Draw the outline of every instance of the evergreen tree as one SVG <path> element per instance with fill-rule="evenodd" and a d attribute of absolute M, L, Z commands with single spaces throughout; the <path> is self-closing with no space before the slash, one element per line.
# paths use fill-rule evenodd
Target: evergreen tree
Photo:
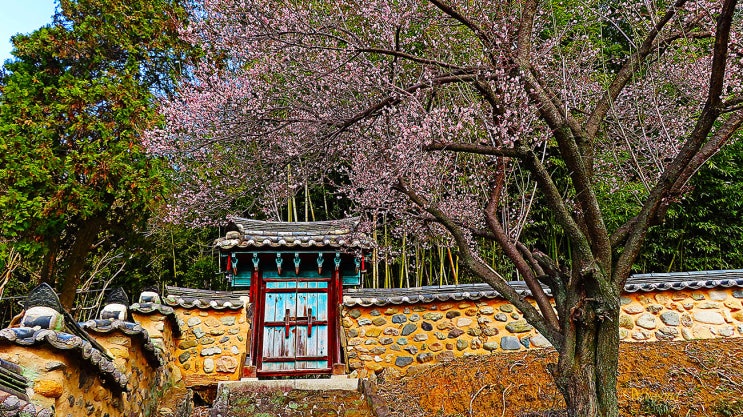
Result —
<path fill-rule="evenodd" d="M 4 249 L 13 248 L 22 254 L 29 268 L 37 269 L 41 280 L 54 284 L 65 307 L 71 307 L 88 256 L 94 248 L 108 242 L 111 235 L 132 233 L 141 226 L 149 210 L 159 199 L 164 186 L 158 165 L 142 147 L 142 133 L 158 124 L 154 94 L 168 92 L 183 52 L 176 30 L 186 17 L 178 0 L 133 1 L 83 0 L 61 0 L 54 22 L 27 35 L 16 35 L 13 39 L 15 59 L 8 61 L 0 78 L 0 182 L 0 230 Z"/>

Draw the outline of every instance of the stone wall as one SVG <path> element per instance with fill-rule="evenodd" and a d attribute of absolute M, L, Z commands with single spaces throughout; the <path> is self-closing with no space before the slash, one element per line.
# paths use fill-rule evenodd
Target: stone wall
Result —
<path fill-rule="evenodd" d="M 417 365 L 439 362 L 447 362 L 458 356 L 494 354 L 501 352 L 550 347 L 548 341 L 523 319 L 520 311 L 499 297 L 472 301 L 436 301 L 407 304 L 376 306 L 345 306 L 342 311 L 342 326 L 345 333 L 345 352 L 348 365 L 354 376 L 364 377 L 388 367 L 403 373 Z M 729 289 L 661 291 L 642 293 L 627 293 L 622 298 L 622 312 L 620 318 L 620 339 L 630 342 L 685 340 L 722 337 L 740 337 L 743 333 L 742 291 Z"/>
<path fill-rule="evenodd" d="M 621 298 L 620 339 L 625 341 L 686 340 L 739 336 L 743 335 L 743 314 L 741 302 L 743 291 L 730 289 L 714 289 L 716 290 L 670 291 L 627 295 Z"/>
<path fill-rule="evenodd" d="M 175 340 L 173 352 L 173 363 L 179 368 L 186 386 L 196 386 L 213 385 L 220 381 L 240 379 L 242 366 L 245 360 L 251 328 L 246 316 L 247 308 L 221 310 L 175 307 L 175 313 L 181 324 L 181 336 Z"/>
<path fill-rule="evenodd" d="M 134 320 L 145 329 L 146 329 L 153 344 L 159 351 L 163 359 L 165 371 L 169 376 L 169 385 L 182 385 L 182 377 L 181 368 L 177 366 L 174 356 L 176 340 L 180 335 L 180 326 L 173 310 L 166 306 L 159 305 L 152 308 L 139 308 L 135 303 L 130 310 Z"/>
<path fill-rule="evenodd" d="M 102 379 L 99 370 L 75 351 L 56 348 L 48 344 L 25 346 L 21 344 L 4 344 L 0 350 L 0 358 L 19 365 L 23 374 L 29 381 L 28 395 L 29 401 L 38 407 L 54 410 L 54 415 L 58 417 L 71 417 L 86 415 L 91 417 L 142 416 L 153 415 L 159 400 L 167 387 L 168 379 L 162 372 L 162 368 L 153 368 L 147 358 L 142 346 L 127 335 L 114 332 L 98 336 L 114 358 L 113 364 L 123 373 L 128 376 L 125 392 L 110 382 Z"/>

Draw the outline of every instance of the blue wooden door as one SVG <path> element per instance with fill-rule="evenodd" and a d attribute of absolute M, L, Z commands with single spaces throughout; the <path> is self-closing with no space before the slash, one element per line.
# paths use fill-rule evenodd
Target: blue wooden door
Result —
<path fill-rule="evenodd" d="M 265 279 L 264 283 L 262 345 L 258 371 L 264 375 L 300 373 L 323 373 L 330 370 L 329 325 L 328 313 L 329 299 L 329 279 Z"/>

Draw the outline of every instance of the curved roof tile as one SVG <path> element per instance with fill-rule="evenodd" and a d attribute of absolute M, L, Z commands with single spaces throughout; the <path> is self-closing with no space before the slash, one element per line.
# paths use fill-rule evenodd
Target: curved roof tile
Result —
<path fill-rule="evenodd" d="M 87 320 L 89 321 L 79 323 L 81 327 L 87 331 L 98 333 L 110 333 L 114 331 L 118 331 L 134 338 L 138 339 L 142 346 L 147 360 L 152 367 L 157 368 L 164 365 L 164 361 L 159 351 L 152 342 L 146 329 L 137 323 L 128 322 L 120 320 Z"/>
<path fill-rule="evenodd" d="M 487 284 L 463 284 L 399 289 L 349 289 L 344 292 L 343 303 L 347 307 L 360 306 L 383 306 L 393 304 L 412 304 L 435 301 L 454 301 L 504 298 Z M 743 287 L 743 270 L 722 270 L 718 271 L 703 271 L 671 273 L 637 274 L 631 276 L 626 283 L 624 290 L 629 293 L 644 291 L 673 290 L 677 291 L 684 290 Z M 523 281 L 513 281 L 508 284 L 515 289 L 518 294 L 529 297 L 531 293 Z M 549 289 L 545 288 L 545 292 L 550 295 Z"/>
<path fill-rule="evenodd" d="M 28 346 L 49 345 L 55 349 L 75 352 L 79 354 L 83 361 L 97 369 L 101 378 L 106 381 L 111 382 L 113 386 L 122 391 L 127 391 L 128 377 L 119 371 L 111 361 L 101 351 L 97 349 L 88 341 L 78 336 L 72 334 L 45 329 L 38 330 L 34 328 L 22 327 L 0 329 L 0 343 L 10 343 L 22 346 Z"/>
<path fill-rule="evenodd" d="M 54 412 L 50 409 L 37 406 L 17 396 L 3 391 L 1 386 L 0 389 L 0 416 L 7 417 L 50 417 L 54 416 Z"/>
<path fill-rule="evenodd" d="M 363 233 L 355 231 L 359 221 L 358 216 L 339 220 L 312 222 L 275 222 L 263 221 L 241 218 L 232 218 L 231 223 L 239 230 L 235 232 L 229 232 L 223 237 L 216 240 L 214 245 L 222 249 L 243 248 L 264 248 L 297 247 L 307 248 L 314 247 L 323 247 L 357 249 L 366 249 L 373 246 L 372 240 Z"/>
<path fill-rule="evenodd" d="M 167 296 L 163 298 L 163 302 L 171 306 L 177 306 L 188 309 L 194 308 L 203 309 L 228 310 L 238 310 L 244 308 L 247 303 L 240 297 L 249 297 L 249 291 L 222 291 L 195 289 L 167 286 Z"/>

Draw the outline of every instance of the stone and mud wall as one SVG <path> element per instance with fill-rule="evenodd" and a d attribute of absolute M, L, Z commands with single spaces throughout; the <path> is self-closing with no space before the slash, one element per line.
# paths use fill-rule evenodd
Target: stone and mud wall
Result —
<path fill-rule="evenodd" d="M 435 301 L 420 303 L 363 306 L 357 305 L 343 307 L 341 324 L 345 335 L 345 352 L 349 370 L 353 376 L 367 377 L 388 367 L 402 374 L 420 365 L 449 362 L 456 357 L 472 355 L 486 355 L 549 347 L 549 342 L 524 320 L 521 313 L 514 306 L 499 298 L 484 299 L 470 301 Z M 621 298 L 620 339 L 626 342 L 644 342 L 739 337 L 743 336 L 743 290 L 721 288 L 677 291 L 673 290 L 636 293 L 627 293 Z"/>
<path fill-rule="evenodd" d="M 154 415 L 159 400 L 170 385 L 169 375 L 161 369 L 153 367 L 151 354 L 147 352 L 137 338 L 117 331 L 96 336 L 113 356 L 113 362 L 101 356 L 100 352 L 72 339 L 65 341 L 66 335 L 36 332 L 37 336 L 49 339 L 50 343 L 36 343 L 30 346 L 16 343 L 8 343 L 8 338 L 4 338 L 0 351 L 0 358 L 20 366 L 23 375 L 28 381 L 27 393 L 29 402 L 35 405 L 40 415 L 50 415 L 68 417 L 87 415 L 91 417 L 140 416 Z M 122 377 L 116 378 L 110 377 L 109 369 L 114 366 Z"/>
<path fill-rule="evenodd" d="M 212 300 L 188 301 L 164 298 L 164 303 L 138 303 L 130 306 L 132 322 L 97 320 L 80 324 L 97 347 L 78 337 L 60 331 L 18 327 L 0 330 L 0 358 L 20 366 L 28 384 L 28 402 L 47 413 L 35 415 L 78 416 L 81 410 L 93 417 L 143 416 L 152 415 L 159 400 L 170 387 L 209 387 L 226 380 L 239 380 L 249 351 L 252 314 L 247 300 L 216 303 Z M 498 296 L 469 297 L 449 296 L 417 302 L 373 299 L 368 305 L 348 299 L 340 308 L 341 341 L 348 373 L 353 377 L 369 377 L 385 369 L 400 375 L 430 365 L 449 362 L 458 357 L 534 350 L 551 346 L 523 318 L 521 312 Z M 621 297 L 620 340 L 629 343 L 741 337 L 743 333 L 743 289 L 716 287 L 712 288 L 627 292 Z M 7 398 L 0 393 L 0 404 Z"/>
<path fill-rule="evenodd" d="M 165 299 L 170 304 L 152 303 L 136 303 L 130 306 L 131 321 L 115 320 L 93 320 L 77 324 L 77 334 L 68 327 L 63 329 L 50 329 L 15 327 L 0 330 L 0 358 L 18 366 L 27 384 L 24 395 L 5 391 L 0 383 L 0 415 L 6 416 L 69 417 L 85 414 L 94 417 L 155 416 L 161 400 L 171 388 L 202 387 L 215 385 L 221 380 L 239 380 L 249 341 L 250 326 L 247 319 L 247 309 L 243 304 L 187 302 Z"/>
<path fill-rule="evenodd" d="M 182 336 L 175 341 L 173 353 L 175 364 L 180 370 L 185 384 L 189 386 L 197 386 L 212 385 L 225 380 L 239 380 L 247 349 L 250 342 L 250 325 L 247 320 L 245 308 L 233 310 L 229 309 L 215 310 L 176 308 L 175 311 L 181 325 Z"/>

